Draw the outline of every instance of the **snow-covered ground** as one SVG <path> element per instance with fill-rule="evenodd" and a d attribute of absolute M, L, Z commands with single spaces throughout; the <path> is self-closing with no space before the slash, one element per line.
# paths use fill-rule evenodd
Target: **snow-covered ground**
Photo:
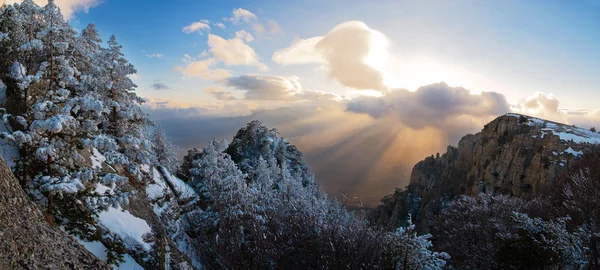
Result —
<path fill-rule="evenodd" d="M 113 207 L 109 207 L 107 211 L 100 212 L 98 217 L 100 225 L 102 226 L 112 233 L 116 234 L 123 239 L 125 245 L 129 248 L 141 247 L 147 251 L 151 249 L 152 245 L 143 241 L 143 235 L 151 233 L 151 228 L 146 221 L 134 216 L 126 210 L 123 210 L 119 205 L 117 208 Z"/>
<path fill-rule="evenodd" d="M 107 253 L 107 248 L 101 242 L 97 241 L 87 241 L 82 239 L 77 236 L 73 236 L 77 241 L 100 260 L 106 262 L 108 258 Z M 120 263 L 119 266 L 112 265 L 113 270 L 131 270 L 129 269 L 143 270 L 144 268 L 137 263 L 130 255 L 124 254 L 123 258 L 124 262 Z M 63 227 L 61 227 L 61 230 L 65 231 Z"/>

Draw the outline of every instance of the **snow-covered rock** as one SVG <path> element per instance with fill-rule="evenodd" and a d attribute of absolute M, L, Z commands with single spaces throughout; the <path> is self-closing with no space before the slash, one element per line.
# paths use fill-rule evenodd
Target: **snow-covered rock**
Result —
<path fill-rule="evenodd" d="M 108 231 L 117 235 L 122 239 L 127 247 L 134 249 L 140 247 L 147 251 L 152 248 L 152 243 L 148 243 L 144 241 L 144 237 L 148 238 L 147 235 L 152 234 L 152 230 L 146 221 L 140 218 L 134 216 L 126 210 L 124 210 L 120 207 L 109 207 L 106 211 L 100 212 L 98 218 L 100 225 L 107 229 Z"/>

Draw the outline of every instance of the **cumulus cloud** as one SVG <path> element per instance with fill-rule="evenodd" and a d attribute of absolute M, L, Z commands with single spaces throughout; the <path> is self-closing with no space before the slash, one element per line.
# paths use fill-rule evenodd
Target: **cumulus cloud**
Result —
<path fill-rule="evenodd" d="M 157 82 L 149 86 L 154 90 L 170 90 L 171 88 L 165 84 L 160 82 Z"/>
<path fill-rule="evenodd" d="M 226 28 L 224 24 L 220 22 L 215 23 L 213 25 L 217 27 L 222 29 Z"/>
<path fill-rule="evenodd" d="M 533 94 L 533 95 L 521 100 L 516 106 L 516 110 L 524 113 L 528 113 L 540 116 L 547 116 L 545 117 L 553 116 L 559 113 L 559 106 L 560 102 L 555 96 L 551 94 L 546 94 L 541 92 L 537 92 Z"/>
<path fill-rule="evenodd" d="M 495 117 L 510 111 L 510 107 L 503 94 L 495 92 L 483 92 L 479 94 L 474 94 L 462 87 L 452 87 L 444 83 L 437 83 L 421 87 L 414 92 L 402 89 L 393 90 L 380 97 L 362 97 L 354 99 L 347 104 L 348 111 L 368 114 L 375 118 L 390 115 L 398 117 L 402 123 L 412 128 L 421 129 L 427 127 L 433 127 L 440 128 L 446 126 L 459 117 Z"/>
<path fill-rule="evenodd" d="M 254 38 L 251 34 L 244 30 L 240 30 L 235 33 L 236 37 L 246 41 L 248 43 L 253 41 L 254 39 Z"/>
<path fill-rule="evenodd" d="M 275 62 L 282 64 L 298 64 L 326 62 L 329 76 L 345 86 L 361 90 L 384 90 L 383 75 L 381 70 L 387 56 L 387 38 L 381 33 L 368 27 L 365 23 L 358 21 L 349 21 L 338 25 L 323 37 L 318 36 L 294 42 L 290 47 L 275 52 L 272 58 Z"/>
<path fill-rule="evenodd" d="M 229 20 L 235 23 L 244 22 L 250 22 L 257 19 L 256 15 L 249 11 L 242 8 L 238 8 L 233 10 L 232 15 L 233 15 Z"/>
<path fill-rule="evenodd" d="M 90 8 L 97 6 L 103 2 L 100 0 L 55 0 L 55 4 L 60 8 L 61 12 L 65 19 L 70 19 L 76 11 L 77 12 L 82 11 L 86 13 L 88 12 Z M 48 1 L 46 0 L 34 0 L 35 3 L 41 6 L 47 5 Z M 6 4 L 21 3 L 23 0 L 5 0 L 4 3 Z"/>
<path fill-rule="evenodd" d="M 242 75 L 244 76 L 232 77 L 223 80 L 224 85 L 239 90 L 245 90 L 245 99 L 252 100 L 288 100 L 293 99 L 293 95 L 300 91 L 302 88 L 297 78 L 266 75 Z"/>
<path fill-rule="evenodd" d="M 207 80 L 218 80 L 232 76 L 231 73 L 227 70 L 220 68 L 213 69 L 211 68 L 217 61 L 213 58 L 202 60 L 198 60 L 188 57 L 183 59 L 186 66 L 177 66 L 173 69 L 182 73 L 187 76 L 191 77 L 195 77 Z"/>
<path fill-rule="evenodd" d="M 207 21 L 201 21 L 197 22 L 194 22 L 184 27 L 182 30 L 184 33 L 189 34 L 196 32 L 200 34 L 202 34 L 202 31 L 209 30 L 210 30 L 210 27 Z"/>
<path fill-rule="evenodd" d="M 209 34 L 208 43 L 210 47 L 210 51 L 217 60 L 221 61 L 227 65 L 236 66 L 256 66 L 259 70 L 264 71 L 268 70 L 267 66 L 259 60 L 259 58 L 253 49 L 244 42 L 244 40 L 238 37 L 231 39 L 225 39 L 216 35 Z"/>
<path fill-rule="evenodd" d="M 216 99 L 222 101 L 238 100 L 237 99 L 231 92 L 229 92 L 225 91 L 222 87 L 215 86 L 211 86 L 204 89 L 203 90 L 204 93 L 207 93 L 211 95 Z"/>

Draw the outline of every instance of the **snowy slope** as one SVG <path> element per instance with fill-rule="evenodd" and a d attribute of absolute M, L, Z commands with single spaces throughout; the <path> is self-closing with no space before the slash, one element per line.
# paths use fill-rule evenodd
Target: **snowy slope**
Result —
<path fill-rule="evenodd" d="M 123 240 L 125 245 L 130 248 L 140 247 L 147 251 L 151 249 L 152 245 L 143 240 L 144 236 L 153 232 L 146 221 L 134 216 L 126 210 L 123 210 L 119 205 L 117 208 L 113 207 L 109 207 L 106 211 L 100 212 L 98 218 L 100 224 L 112 233 L 119 235 Z"/>
<path fill-rule="evenodd" d="M 562 140 L 567 142 L 571 141 L 576 144 L 600 144 L 600 134 L 591 131 L 587 129 L 577 127 L 558 123 L 542 119 L 524 115 L 509 113 L 508 116 L 519 117 L 523 116 L 528 120 L 527 124 L 533 127 L 538 128 L 542 130 L 542 138 L 547 135 L 553 135 L 558 136 Z"/>

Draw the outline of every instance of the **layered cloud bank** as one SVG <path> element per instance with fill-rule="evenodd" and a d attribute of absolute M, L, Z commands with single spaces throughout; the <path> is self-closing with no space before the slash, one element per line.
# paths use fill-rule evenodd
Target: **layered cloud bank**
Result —
<path fill-rule="evenodd" d="M 442 82 L 421 87 L 413 92 L 403 89 L 392 90 L 380 97 L 360 97 L 349 102 L 347 106 L 348 111 L 367 114 L 376 118 L 387 116 L 397 116 L 402 123 L 412 128 L 419 129 L 426 127 L 444 127 L 457 118 L 462 116 L 479 117 L 492 117 L 511 111 L 504 95 L 494 92 L 483 92 L 479 94 L 474 94 L 462 87 L 451 87 Z"/>

